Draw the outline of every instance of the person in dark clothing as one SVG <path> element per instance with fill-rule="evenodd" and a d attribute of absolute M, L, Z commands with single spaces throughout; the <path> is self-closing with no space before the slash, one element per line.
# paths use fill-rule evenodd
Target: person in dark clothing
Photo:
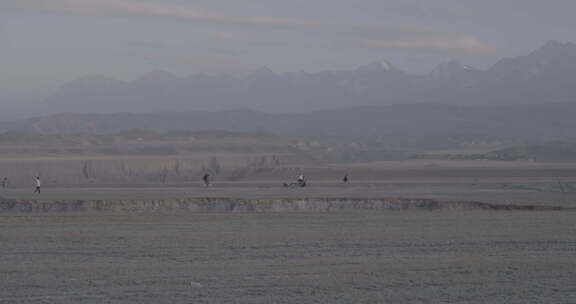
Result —
<path fill-rule="evenodd" d="M 2 188 L 5 189 L 8 187 L 8 178 L 6 177 L 4 177 L 2 181 Z"/>
<path fill-rule="evenodd" d="M 343 178 L 343 180 L 341 180 L 345 183 L 348 183 L 349 179 L 348 174 L 347 173 Z"/>
<path fill-rule="evenodd" d="M 205 187 L 209 187 L 210 185 L 210 176 L 207 172 L 206 174 L 204 174 L 203 178 L 203 182 Z"/>

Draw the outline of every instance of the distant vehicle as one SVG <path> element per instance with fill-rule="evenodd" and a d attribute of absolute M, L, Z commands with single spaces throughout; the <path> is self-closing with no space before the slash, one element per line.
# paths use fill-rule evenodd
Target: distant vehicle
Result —
<path fill-rule="evenodd" d="M 301 174 L 302 175 L 299 175 L 296 182 L 286 183 L 283 184 L 285 188 L 286 187 L 306 187 L 307 185 L 306 177 L 305 176 Z"/>

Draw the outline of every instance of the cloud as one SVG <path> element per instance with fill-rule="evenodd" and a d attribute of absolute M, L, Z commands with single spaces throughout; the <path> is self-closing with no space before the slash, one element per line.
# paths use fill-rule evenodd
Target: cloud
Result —
<path fill-rule="evenodd" d="M 8 0 L 12 7 L 21 9 L 32 10 L 63 14 L 74 15 L 113 16 L 146 17 L 171 18 L 184 20 L 210 22 L 228 24 L 253 25 L 286 26 L 313 26 L 321 24 L 314 22 L 268 17 L 239 17 L 229 16 L 210 10 L 185 6 L 130 0 L 16 0 Z"/>
<path fill-rule="evenodd" d="M 437 52 L 476 55 L 489 55 L 497 52 L 496 48 L 486 44 L 475 38 L 467 35 L 457 34 L 450 35 L 443 35 L 402 39 L 367 40 L 363 41 L 364 45 L 373 48 L 398 49 L 407 50 Z"/>
<path fill-rule="evenodd" d="M 257 35 L 253 35 L 245 33 L 237 32 L 217 32 L 214 37 L 219 40 L 224 41 L 229 41 L 237 43 L 243 43 L 255 46 L 267 46 L 274 47 L 290 45 L 286 41 L 274 40 L 266 38 L 261 37 Z"/>
<path fill-rule="evenodd" d="M 343 38 L 356 40 L 356 44 L 364 47 L 398 49 L 437 52 L 473 54 L 480 55 L 491 54 L 495 52 L 495 48 L 470 35 L 422 26 L 403 26 L 359 25 L 336 23 L 327 23 L 315 21 L 278 18 L 265 16 L 247 17 L 230 16 L 216 11 L 188 6 L 170 4 L 159 2 L 132 0 L 0 0 L 7 1 L 8 5 L 19 9 L 69 15 L 159 18 L 240 26 L 253 26 L 269 29 L 284 29 L 297 30 L 310 35 L 320 35 L 338 40 Z M 248 36 L 238 33 L 219 33 L 216 39 L 258 45 L 280 45 L 280 41 L 262 41 L 260 35 Z"/>

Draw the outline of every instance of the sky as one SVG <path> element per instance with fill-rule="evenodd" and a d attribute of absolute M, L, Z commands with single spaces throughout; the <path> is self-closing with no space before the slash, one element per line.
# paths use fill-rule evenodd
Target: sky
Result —
<path fill-rule="evenodd" d="M 124 79 L 132 79 L 152 70 L 159 69 L 183 75 L 202 73 L 243 74 L 263 65 L 277 72 L 306 70 L 311 71 L 350 69 L 376 61 L 386 61 L 409 73 L 426 73 L 441 62 L 451 60 L 482 68 L 488 67 L 500 58 L 526 54 L 549 40 L 576 41 L 576 18 L 572 15 L 576 10 L 576 1 L 570 0 L 273 0 L 0 0 L 0 100 L 39 98 L 62 83 L 87 75 L 104 75 Z"/>

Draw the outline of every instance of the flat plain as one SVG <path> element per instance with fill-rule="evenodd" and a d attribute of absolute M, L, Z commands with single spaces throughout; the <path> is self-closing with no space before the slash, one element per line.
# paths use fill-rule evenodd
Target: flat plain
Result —
<path fill-rule="evenodd" d="M 277 181 L 271 182 L 260 181 L 252 182 L 215 182 L 212 187 L 206 188 L 197 183 L 181 184 L 169 186 L 149 185 L 140 185 L 119 187 L 113 186 L 68 187 L 56 186 L 45 186 L 41 195 L 34 194 L 34 188 L 20 188 L 0 190 L 0 196 L 10 199 L 59 200 L 124 200 L 197 198 L 229 198 L 252 199 L 301 198 L 384 198 L 397 197 L 477 201 L 505 204 L 558 206 L 567 207 L 576 207 L 576 193 L 572 192 L 563 193 L 558 189 L 545 189 L 552 187 L 558 188 L 558 183 L 554 181 L 529 182 L 517 178 L 518 182 L 497 182 L 474 184 L 467 180 L 463 183 L 455 182 L 353 182 L 346 184 L 335 182 L 312 182 L 307 188 L 297 188 L 283 187 L 281 182 Z"/>
<path fill-rule="evenodd" d="M 445 211 L 437 212 L 411 211 L 404 212 L 305 214 L 225 214 L 177 216 L 36 216 L 0 216 L 0 238 L 2 245 L 0 260 L 0 304 L 18 303 L 574 303 L 576 296 L 574 281 L 576 277 L 575 212 L 493 212 L 479 211 L 463 212 Z"/>
<path fill-rule="evenodd" d="M 358 210 L 326 213 L 232 213 L 163 215 L 151 213 L 134 214 L 76 213 L 28 213 L 0 214 L 0 303 L 385 303 L 576 303 L 576 211 L 465 211 L 447 210 L 425 211 Z M 18 185 L 1 190 L 0 196 L 14 200 L 136 200 L 186 198 L 298 199 L 315 198 L 380 198 L 401 197 L 477 201 L 501 204 L 556 206 L 572 209 L 576 204 L 576 195 L 573 188 L 576 172 L 573 165 L 527 163 L 465 163 L 429 161 L 345 166 L 306 167 L 302 169 L 311 180 L 308 188 L 290 188 L 281 186 L 300 172 L 293 169 L 255 172 L 239 182 L 215 178 L 213 187 L 201 187 L 197 177 L 184 182 L 115 184 L 100 183 L 76 185 L 53 184 L 48 179 L 40 196 L 29 187 Z M 352 182 L 345 185 L 338 180 L 345 172 L 350 174 Z"/>

